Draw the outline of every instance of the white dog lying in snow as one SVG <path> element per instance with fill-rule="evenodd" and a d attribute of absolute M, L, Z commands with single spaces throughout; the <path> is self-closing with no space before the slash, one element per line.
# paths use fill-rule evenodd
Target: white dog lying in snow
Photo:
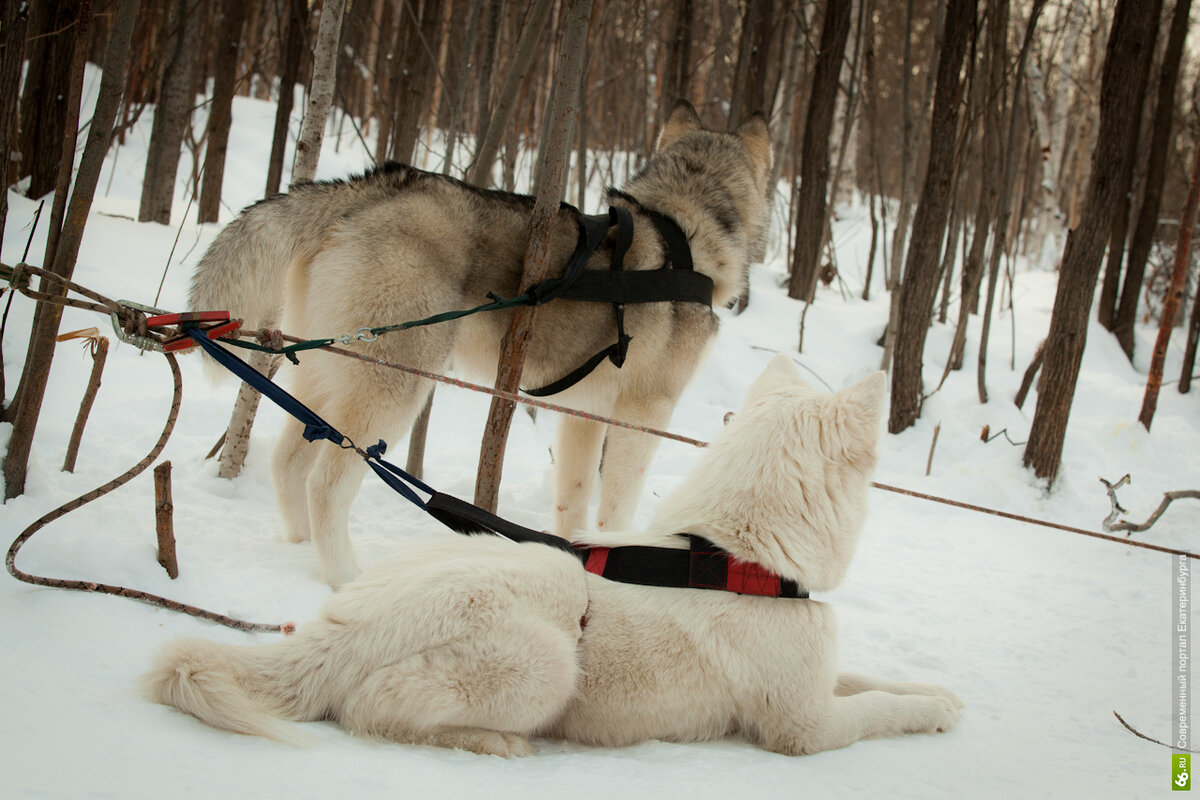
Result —
<path fill-rule="evenodd" d="M 954 726 L 963 704 L 948 690 L 923 684 L 897 683 L 837 671 L 834 612 L 828 605 L 809 599 L 621 583 L 586 572 L 577 556 L 547 545 L 449 533 L 437 543 L 409 546 L 330 598 L 319 618 L 278 643 L 250 648 L 189 639 L 168 645 L 147 681 L 151 696 L 223 729 L 287 740 L 304 738 L 287 721 L 334 719 L 354 734 L 503 755 L 530 754 L 529 736 L 545 736 L 610 747 L 655 739 L 693 741 L 716 739 L 736 731 L 764 748 L 792 755 L 842 747 L 864 738 L 946 730 Z M 587 544 L 688 549 L 685 533 L 702 536 L 729 554 L 729 573 L 745 568 L 770 583 L 818 592 L 836 587 L 846 570 L 865 516 L 885 384 L 882 372 L 832 396 L 807 388 L 787 356 L 775 358 L 752 386 L 743 408 L 709 447 L 683 484 L 662 502 L 648 533 L 608 534 Z"/>

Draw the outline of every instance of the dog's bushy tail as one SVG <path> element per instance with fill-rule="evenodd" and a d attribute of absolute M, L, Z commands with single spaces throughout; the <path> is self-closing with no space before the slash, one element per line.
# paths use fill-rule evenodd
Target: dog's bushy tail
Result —
<path fill-rule="evenodd" d="M 268 705 L 269 691 L 255 691 L 255 683 L 265 680 L 261 656 L 256 656 L 251 648 L 229 645 L 198 639 L 184 639 L 168 644 L 160 654 L 151 672 L 144 676 L 144 686 L 149 697 L 156 702 L 173 706 L 215 727 L 249 735 L 256 735 L 295 745 L 304 745 L 312 740 L 294 725 L 279 717 Z"/>

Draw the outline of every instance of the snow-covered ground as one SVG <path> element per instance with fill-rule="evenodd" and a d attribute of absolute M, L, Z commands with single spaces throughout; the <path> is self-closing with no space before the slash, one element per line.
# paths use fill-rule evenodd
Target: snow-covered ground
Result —
<path fill-rule="evenodd" d="M 738 739 L 693 746 L 654 742 L 612 751 L 538 740 L 534 757 L 513 760 L 359 740 L 330 725 L 311 725 L 320 741 L 305 750 L 220 731 L 140 697 L 137 680 L 164 641 L 187 634 L 245 643 L 268 640 L 120 598 L 37 588 L 0 576 L 0 797 L 597 797 L 768 796 L 909 798 L 1162 796 L 1170 779 L 1168 750 L 1132 736 L 1112 717 L 1114 709 L 1149 736 L 1174 742 L 1177 557 L 874 491 L 870 518 L 845 585 L 822 597 L 840 612 L 842 664 L 848 669 L 950 686 L 967 702 L 960 726 L 944 735 L 863 742 L 839 751 L 795 759 L 763 752 Z M 1166 490 L 1200 488 L 1200 397 L 1164 387 L 1152 434 L 1136 423 L 1154 330 L 1138 328 L 1136 365 L 1131 368 L 1110 335 L 1092 325 L 1058 481 L 1050 493 L 1021 466 L 1022 447 L 979 439 L 984 425 L 1021 443 L 1029 431 L 1036 395 L 1020 411 L 1011 403 L 1023 371 L 1047 329 L 1056 284 L 1052 263 L 1019 266 L 1014 311 L 997 314 L 989 357 L 989 404 L 978 404 L 973 366 L 978 329 L 973 321 L 966 370 L 952 375 L 912 430 L 883 438 L 877 481 L 1097 531 L 1110 506 L 1098 477 L 1134 479 L 1119 495 L 1134 521 L 1145 519 Z M 21 552 L 18 565 L 31 573 L 127 585 L 259 622 L 306 621 L 327 597 L 311 546 L 284 543 L 266 466 L 282 412 L 263 405 L 244 475 L 223 481 L 205 455 L 224 427 L 235 390 L 232 380 L 214 389 L 201 375 L 199 354 L 181 358 L 185 387 L 181 419 L 163 458 L 173 461 L 174 509 L 181 575 L 171 582 L 155 561 L 152 481 L 149 474 L 43 530 Z M 789 351 L 818 384 L 840 388 L 878 367 L 888 298 L 877 286 L 869 303 L 859 299 L 870 231 L 862 208 L 846 207 L 833 230 L 846 291 L 823 288 L 807 317 L 804 353 L 795 352 L 801 306 L 778 289 L 786 265 L 779 242 L 752 275 L 752 305 L 740 318 L 723 312 L 720 340 L 674 414 L 671 430 L 707 440 L 774 351 Z M 57 352 L 25 494 L 0 508 L 4 545 L 41 514 L 123 472 L 149 449 L 165 420 L 172 385 L 163 358 L 115 345 L 73 475 L 59 470 L 91 362 L 84 349 L 68 343 Z M 105 167 L 75 279 L 111 297 L 152 303 L 166 268 L 160 307 L 182 311 L 188 274 L 220 226 L 195 226 L 185 153 L 173 226 L 134 223 L 149 122 L 145 117 Z M 427 452 L 426 480 L 443 491 L 469 498 L 487 397 L 439 386 Z M 500 512 L 531 528 L 549 527 L 553 414 L 517 415 L 508 449 Z M 369 563 L 414 538 L 450 535 L 370 477 L 351 512 L 352 539 L 360 562 Z M 274 106 L 240 98 L 235 102 L 223 220 L 261 195 Z M 667 441 L 658 450 L 637 516 L 644 521 L 697 455 L 691 447 Z M 1200 551 L 1200 504 L 1181 500 L 1142 538 L 1169 547 Z M 9 315 L 4 349 L 9 391 L 18 381 L 33 304 L 18 296 Z M 21 259 L 36 204 L 12 192 L 2 256 L 6 264 Z M 319 176 L 338 177 L 364 167 L 363 151 L 348 137 L 327 139 Z M 937 385 L 953 329 L 934 324 L 926 354 L 926 386 Z M 109 325 L 97 315 L 67 310 L 62 330 Z M 1168 355 L 1167 377 L 1178 375 L 1182 332 Z M 28 261 L 40 264 L 45 226 L 35 234 Z M 935 424 L 942 425 L 928 478 L 924 473 Z"/>

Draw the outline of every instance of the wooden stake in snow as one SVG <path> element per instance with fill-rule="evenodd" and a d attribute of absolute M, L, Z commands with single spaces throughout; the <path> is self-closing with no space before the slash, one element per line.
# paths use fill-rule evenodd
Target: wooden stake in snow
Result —
<path fill-rule="evenodd" d="M 100 336 L 96 328 L 70 332 L 57 337 L 57 342 L 75 338 L 84 338 L 89 339 L 93 364 L 89 379 L 69 442 L 62 470 L 73 473 L 83 432 L 100 385 L 109 345 L 108 337 Z"/>
<path fill-rule="evenodd" d="M 1176 315 L 1182 301 L 1190 258 L 1192 231 L 1197 215 L 1197 207 L 1200 202 L 1200 141 L 1194 152 L 1188 192 L 1181 215 L 1171 282 L 1164 302 L 1159 329 L 1151 361 L 1143 403 L 1139 417 L 1146 430 L 1150 430 L 1157 403 L 1166 353 Z"/>
<path fill-rule="evenodd" d="M 158 560 L 172 580 L 177 578 L 179 573 L 176 552 L 176 547 L 173 529 L 173 505 L 171 497 L 171 461 L 165 461 L 154 469 L 155 495 L 155 517 L 158 548 Z"/>

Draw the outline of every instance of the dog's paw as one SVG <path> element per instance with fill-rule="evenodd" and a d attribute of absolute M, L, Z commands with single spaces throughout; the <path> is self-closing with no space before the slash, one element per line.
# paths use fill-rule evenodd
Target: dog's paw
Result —
<path fill-rule="evenodd" d="M 533 749 L 529 741 L 524 737 L 516 734 L 491 730 L 461 728 L 442 732 L 430 739 L 432 744 L 453 749 L 458 749 L 485 755 L 496 755 L 506 757 L 514 757 L 527 756 L 533 754 Z"/>
<path fill-rule="evenodd" d="M 942 733 L 953 729 L 957 723 L 964 705 L 954 694 L 947 693 L 946 695 L 932 696 L 928 698 L 931 705 L 929 717 L 929 723 L 922 732 L 933 733 Z"/>

